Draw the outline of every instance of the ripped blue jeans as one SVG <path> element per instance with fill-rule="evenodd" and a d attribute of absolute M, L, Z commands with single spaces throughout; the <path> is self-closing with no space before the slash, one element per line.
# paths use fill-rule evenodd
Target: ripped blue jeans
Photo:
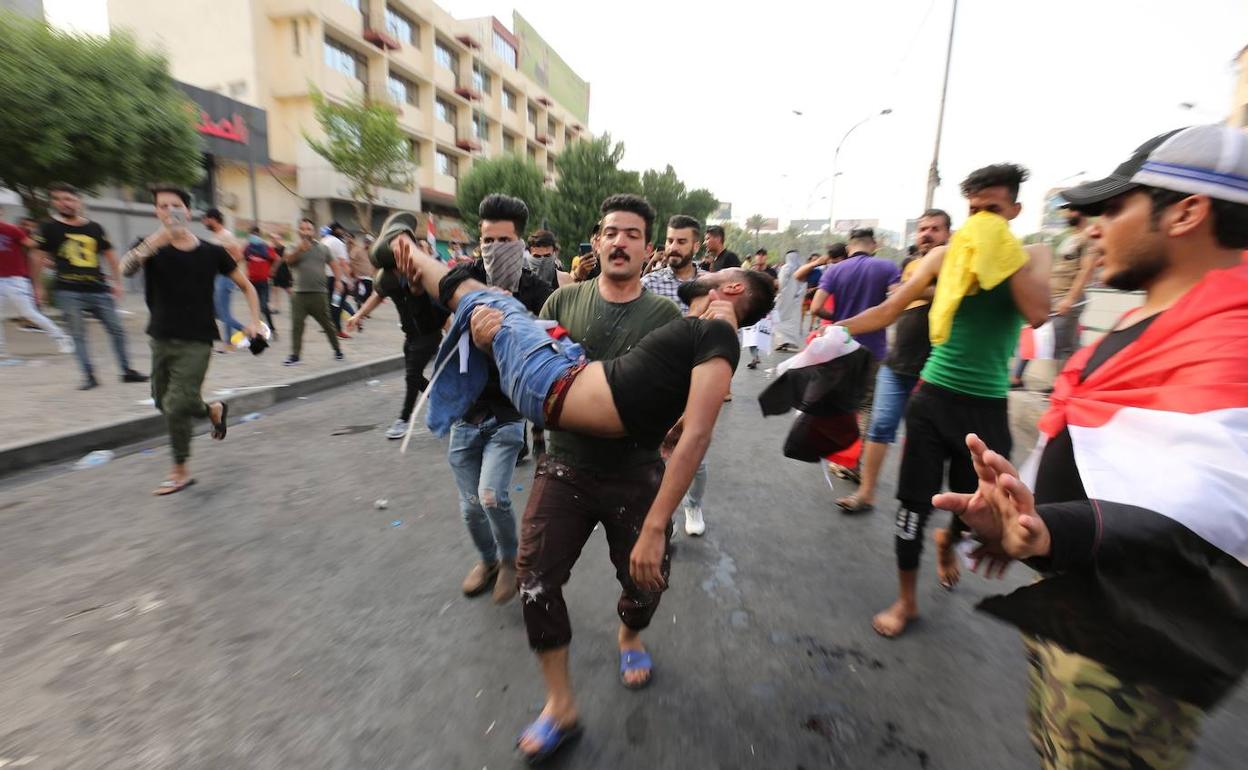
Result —
<path fill-rule="evenodd" d="M 450 433 L 448 459 L 458 488 L 461 514 L 482 560 L 490 564 L 500 559 L 515 560 L 517 552 L 517 531 L 509 493 L 518 456 L 524 444 L 524 420 L 501 422 L 489 415 L 477 425 L 460 420 L 453 424 Z"/>

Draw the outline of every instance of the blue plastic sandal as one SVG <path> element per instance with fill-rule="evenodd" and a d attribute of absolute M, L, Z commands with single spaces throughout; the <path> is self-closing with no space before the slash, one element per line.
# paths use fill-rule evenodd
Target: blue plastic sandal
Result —
<path fill-rule="evenodd" d="M 579 737 L 583 731 L 579 723 L 560 729 L 554 719 L 542 715 L 528 727 L 516 742 L 519 749 L 520 742 L 527 738 L 536 739 L 539 743 L 539 748 L 537 752 L 530 754 L 520 750 L 527 763 L 531 766 L 539 764 L 552 756 L 565 744 Z"/>
<path fill-rule="evenodd" d="M 639 690 L 648 686 L 653 678 L 653 667 L 652 660 L 648 652 L 644 651 L 627 650 L 620 653 L 620 680 L 624 687 L 631 690 Z M 650 676 L 638 683 L 630 684 L 625 678 L 626 673 L 642 670 L 650 672 Z"/>

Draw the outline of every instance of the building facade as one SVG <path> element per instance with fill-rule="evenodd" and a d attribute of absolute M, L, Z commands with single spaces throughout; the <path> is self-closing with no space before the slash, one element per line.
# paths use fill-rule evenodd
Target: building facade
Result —
<path fill-rule="evenodd" d="M 463 240 L 455 200 L 458 182 L 476 160 L 509 152 L 526 155 L 554 181 L 556 156 L 587 133 L 588 85 L 571 74 L 574 87 L 568 90 L 568 68 L 554 90 L 578 96 L 571 108 L 559 102 L 532 74 L 543 70 L 522 59 L 523 41 L 495 18 L 458 20 L 429 0 L 187 0 L 161 4 L 146 0 L 109 0 L 110 25 L 165 53 L 175 79 L 255 106 L 267 112 L 269 162 L 255 175 L 257 217 L 253 213 L 247 170 L 236 165 L 215 169 L 218 205 L 246 224 L 258 218 L 263 226 L 288 226 L 306 211 L 322 222 L 332 218 L 358 228 L 349 200 L 347 181 L 313 152 L 304 135 L 319 136 L 311 96 L 316 89 L 332 100 L 345 102 L 361 95 L 393 105 L 412 152 L 416 184 L 411 191 L 382 190 L 377 220 L 394 208 L 433 213 L 439 240 Z"/>
<path fill-rule="evenodd" d="M 1245 46 L 1236 56 L 1237 82 L 1228 121 L 1229 125 L 1248 131 L 1248 46 Z"/>

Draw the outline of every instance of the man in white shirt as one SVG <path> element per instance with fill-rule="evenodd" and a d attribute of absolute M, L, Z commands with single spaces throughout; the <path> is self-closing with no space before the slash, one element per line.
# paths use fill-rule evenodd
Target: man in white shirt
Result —
<path fill-rule="evenodd" d="M 322 230 L 321 244 L 325 246 L 339 267 L 343 276 L 350 276 L 349 253 L 345 243 L 346 230 L 341 224 L 335 221 Z M 350 316 L 355 314 L 347 298 L 352 287 L 346 285 L 339 291 L 334 291 L 335 275 L 328 265 L 325 270 L 330 301 L 330 313 L 338 338 L 349 340 L 350 336 L 341 329 L 341 314 L 344 309 Z"/>

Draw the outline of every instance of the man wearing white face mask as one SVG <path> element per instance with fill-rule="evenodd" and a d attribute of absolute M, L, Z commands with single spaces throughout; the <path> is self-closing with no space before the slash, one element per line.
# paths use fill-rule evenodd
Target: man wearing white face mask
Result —
<path fill-rule="evenodd" d="M 515 521 L 509 494 L 516 462 L 524 443 L 524 420 L 500 388 L 498 369 L 491 363 L 487 384 L 480 398 L 450 430 L 448 457 L 459 492 L 461 513 L 480 557 L 462 583 L 464 595 L 476 596 L 494 586 L 493 601 L 503 604 L 517 593 L 515 565 L 518 544 Z M 488 195 L 479 206 L 481 246 L 481 258 L 452 268 L 452 274 L 462 273 L 487 284 L 510 292 L 536 315 L 554 289 L 525 266 L 525 244 L 521 237 L 528 220 L 528 207 L 522 200 L 499 194 Z"/>

